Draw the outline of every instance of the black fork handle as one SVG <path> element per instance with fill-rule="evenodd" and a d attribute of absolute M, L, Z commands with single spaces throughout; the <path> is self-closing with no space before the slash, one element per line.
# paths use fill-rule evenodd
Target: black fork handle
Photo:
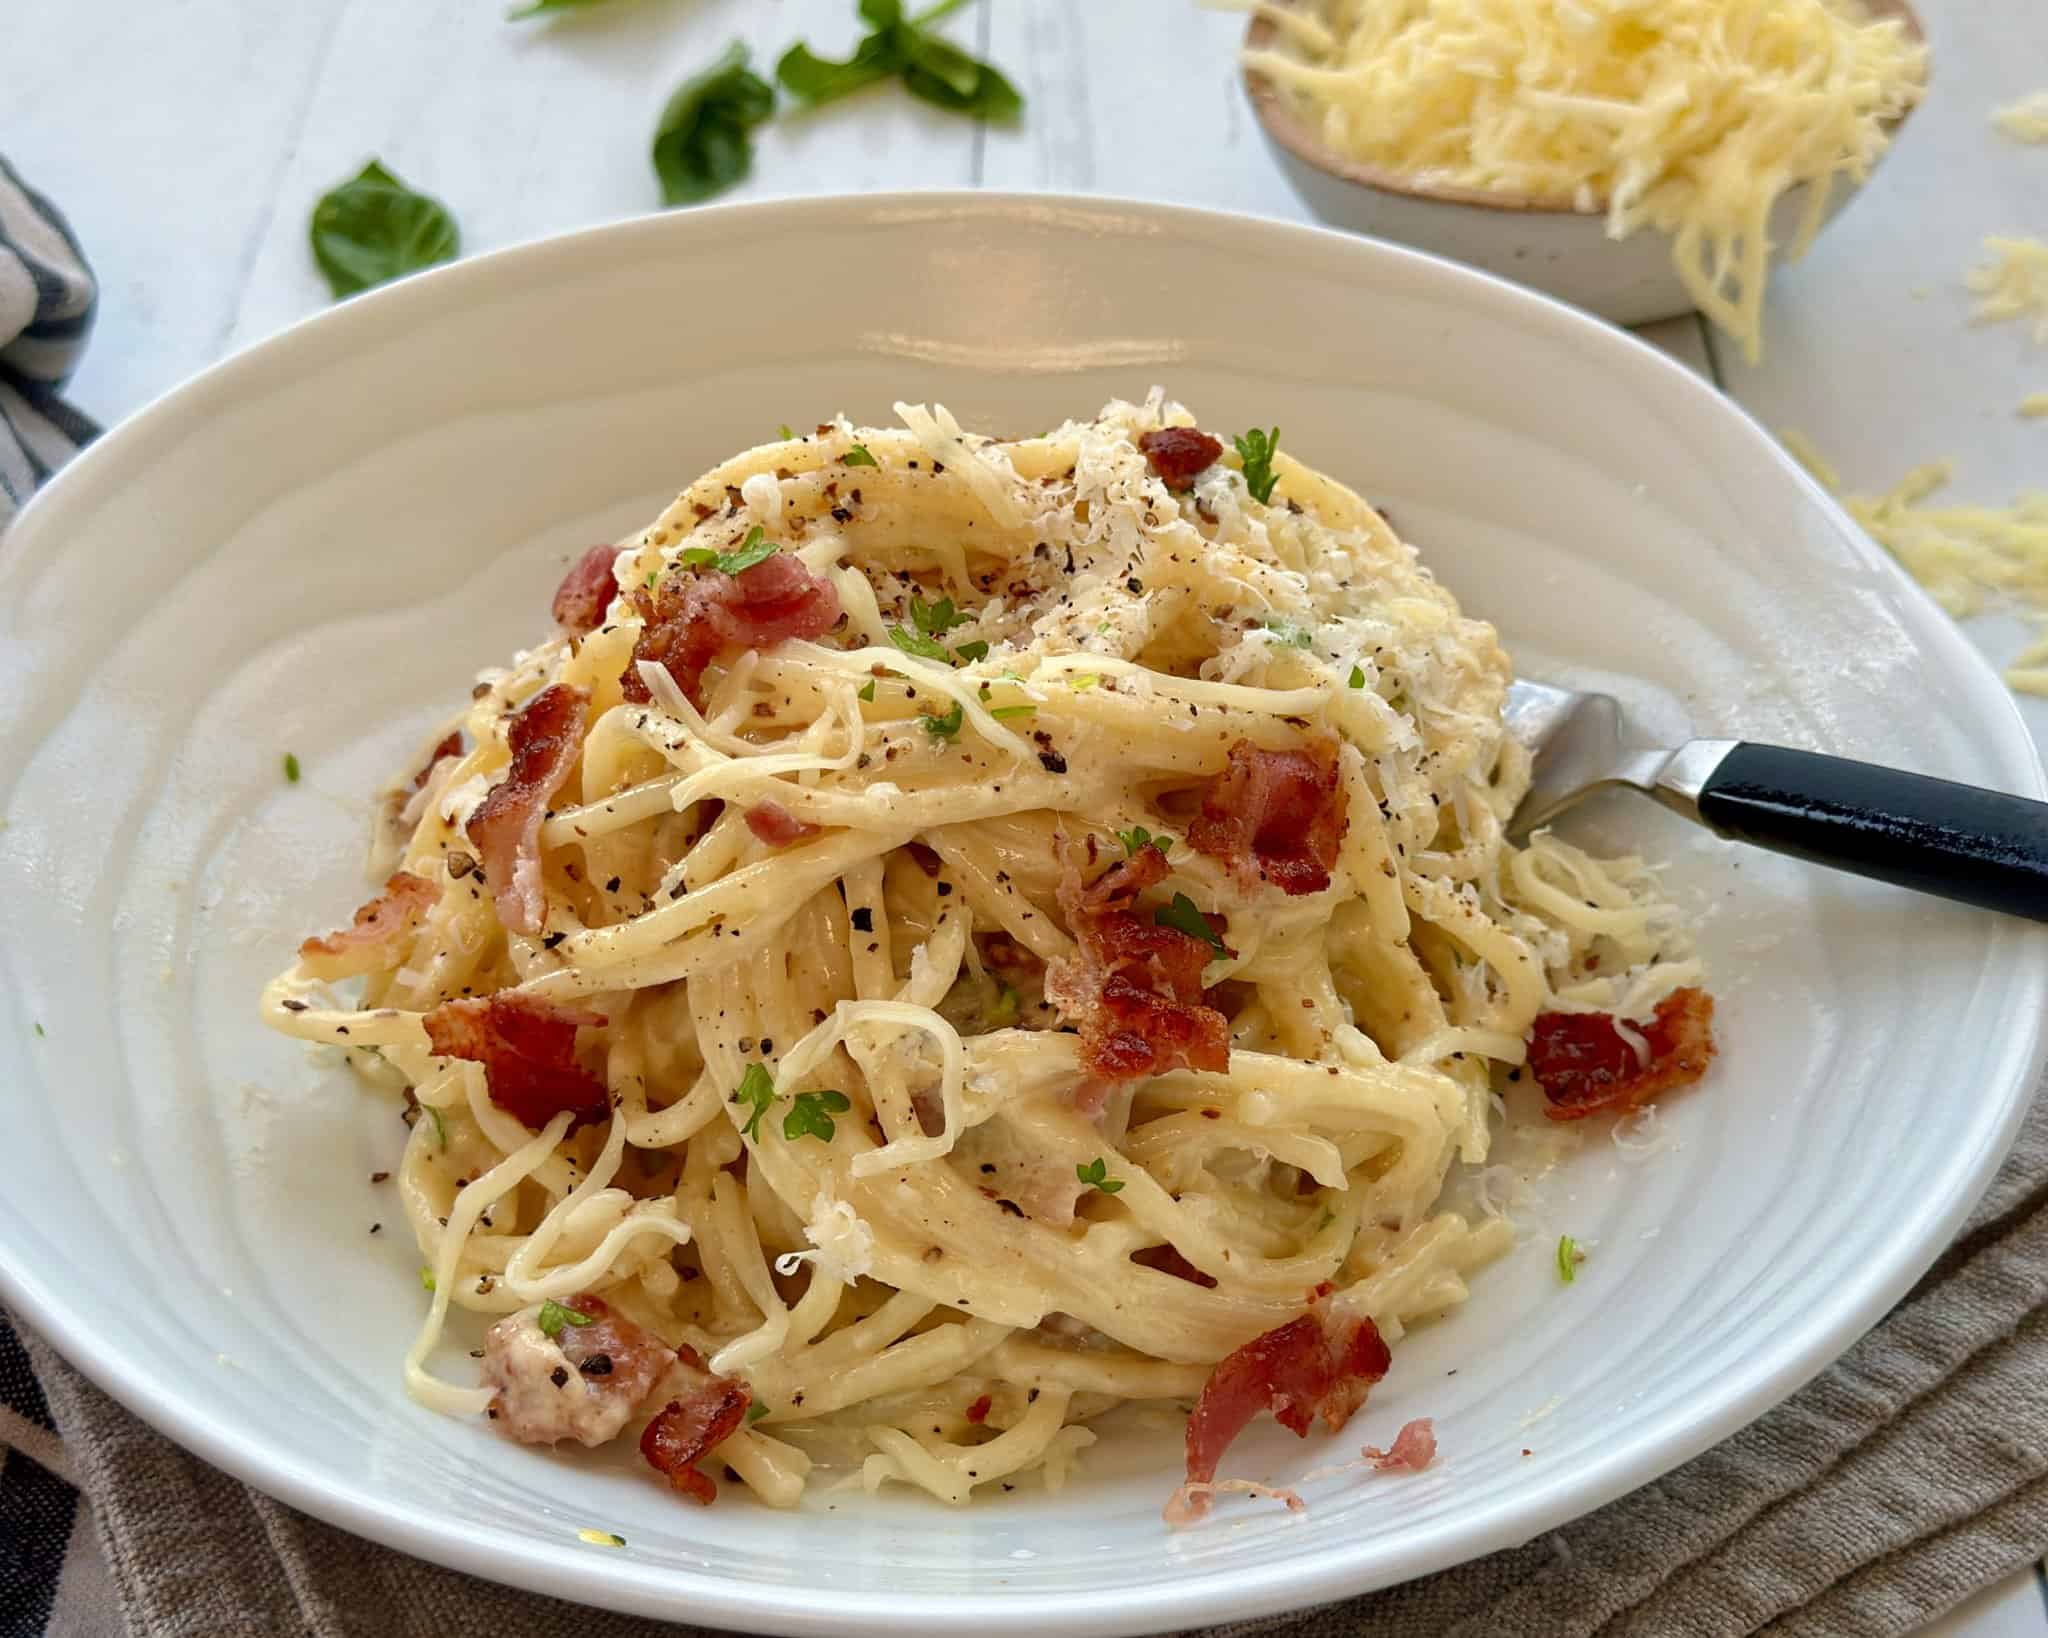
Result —
<path fill-rule="evenodd" d="M 1822 754 L 1741 742 L 1724 757 L 1702 783 L 1696 798 L 1700 816 L 1715 832 L 1772 850 L 1947 899 L 2048 922 L 2048 803 Z"/>

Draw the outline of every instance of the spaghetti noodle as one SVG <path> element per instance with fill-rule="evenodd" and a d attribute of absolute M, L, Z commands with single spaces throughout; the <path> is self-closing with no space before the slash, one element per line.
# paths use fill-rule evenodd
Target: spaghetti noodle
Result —
<path fill-rule="evenodd" d="M 1599 862 L 1551 836 L 1513 847 L 1503 829 L 1527 780 L 1526 756 L 1501 727 L 1508 659 L 1358 495 L 1250 437 L 1232 458 L 1159 395 L 1022 442 L 968 436 L 944 409 L 900 405 L 901 431 L 832 425 L 739 455 L 702 477 L 638 538 L 572 566 L 554 605 L 566 628 L 485 678 L 386 807 L 388 891 L 266 987 L 263 1014 L 283 1032 L 339 1047 L 413 1119 L 398 1179 L 432 1296 L 404 1374 L 417 1399 L 530 1439 L 600 1442 L 641 1424 L 641 1447 L 683 1494 L 708 1500 L 719 1463 L 768 1504 L 793 1505 L 820 1462 L 958 1501 L 1029 1472 L 1057 1485 L 1118 1403 L 1196 1400 L 1184 1510 L 1212 1492 L 1222 1444 L 1258 1410 L 1341 1423 L 1409 1325 L 1464 1301 L 1466 1274 L 1510 1243 L 1504 1220 L 1438 1204 L 1451 1166 L 1486 1159 L 1499 1082 L 1520 1073 L 1538 1017 L 1577 1013 L 1619 1060 L 1574 1059 L 1573 1113 L 1626 1103 L 1643 1021 L 1696 978 L 1681 925 L 1635 861 Z M 493 1317 L 480 1387 L 427 1368 L 453 1308 Z"/>

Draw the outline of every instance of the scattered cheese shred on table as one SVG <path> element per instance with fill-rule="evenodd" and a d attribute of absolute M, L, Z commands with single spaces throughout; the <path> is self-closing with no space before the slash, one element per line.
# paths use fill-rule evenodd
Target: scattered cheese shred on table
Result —
<path fill-rule="evenodd" d="M 2034 341 L 2048 344 L 2048 243 L 2039 239 L 2008 236 L 1991 236 L 1984 239 L 1984 248 L 1992 262 L 1969 271 L 1965 283 L 1980 296 L 1974 316 L 1981 321 L 2029 320 Z"/>
<path fill-rule="evenodd" d="M 1953 463 L 1943 460 L 1916 467 L 1880 496 L 1844 494 L 1838 473 L 1803 435 L 1789 430 L 1780 435 L 1786 447 L 1845 508 L 1952 616 L 1966 617 L 1983 611 L 1994 600 L 2009 603 L 2048 619 L 2048 491 L 2027 491 L 2010 507 L 1955 506 L 1937 507 L 1922 504 L 1953 477 Z M 2048 631 L 2024 652 L 2005 673 L 2009 686 L 2026 693 L 2048 694 Z"/>
<path fill-rule="evenodd" d="M 2016 102 L 1999 109 L 1992 116 L 1993 125 L 2002 132 L 2015 140 L 2028 143 L 2048 143 L 2048 89 L 2030 94 Z"/>
<path fill-rule="evenodd" d="M 1837 178 L 1862 179 L 1889 144 L 1889 124 L 1914 106 L 1925 88 L 1926 52 L 1897 19 L 1873 21 L 1858 0 L 1337 0 L 1309 0 L 1297 7 L 1252 0 L 1275 25 L 1277 48 L 1247 52 L 1247 65 L 1294 94 L 1330 149 L 1419 186 L 1476 190 L 1607 216 L 1609 235 L 1620 239 L 1646 225 L 1672 234 L 1674 264 L 1699 308 L 1741 341 L 1748 358 L 1759 357 L 1771 207 L 1791 188 L 1811 184 L 1788 256 L 1797 258 L 1818 230 Z"/>

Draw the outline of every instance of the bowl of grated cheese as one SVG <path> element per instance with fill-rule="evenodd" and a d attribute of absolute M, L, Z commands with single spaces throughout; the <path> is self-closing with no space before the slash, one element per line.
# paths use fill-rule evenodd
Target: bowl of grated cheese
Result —
<path fill-rule="evenodd" d="M 1867 179 L 1927 86 L 1927 52 L 1918 19 L 1904 0 L 1593 0 L 1571 8 L 1545 0 L 1468 0 L 1451 7 L 1406 0 L 1257 0 L 1242 52 L 1246 89 L 1279 164 L 1308 206 L 1330 223 L 1431 251 L 1551 294 L 1622 325 L 1700 311 L 1740 343 L 1752 362 L 1761 354 L 1761 303 L 1774 249 L 1796 260 Z"/>

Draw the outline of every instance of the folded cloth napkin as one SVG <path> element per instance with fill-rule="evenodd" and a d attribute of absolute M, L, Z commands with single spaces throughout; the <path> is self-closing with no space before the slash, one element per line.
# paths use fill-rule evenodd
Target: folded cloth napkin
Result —
<path fill-rule="evenodd" d="M 1211 1628 L 1202 1638 L 1349 1638 L 1368 1631 L 1445 1638 L 1640 1638 L 1761 1632 L 1831 1638 L 1907 1633 L 2048 1550 L 2048 1147 L 2048 1102 L 2042 1102 L 1962 1235 L 1903 1303 L 1835 1365 L 1770 1415 L 1662 1480 L 1533 1542 L 1413 1583 L 1318 1609 Z M 212 1469 L 153 1432 L 91 1386 L 29 1330 L 0 1316 L 0 1638 L 281 1638 L 504 1638 L 649 1638 L 697 1630 L 599 1614 L 442 1570 L 315 1522 Z M 0 521 L 93 427 L 56 399 L 93 313 L 93 283 L 63 222 L 0 161 Z"/>

